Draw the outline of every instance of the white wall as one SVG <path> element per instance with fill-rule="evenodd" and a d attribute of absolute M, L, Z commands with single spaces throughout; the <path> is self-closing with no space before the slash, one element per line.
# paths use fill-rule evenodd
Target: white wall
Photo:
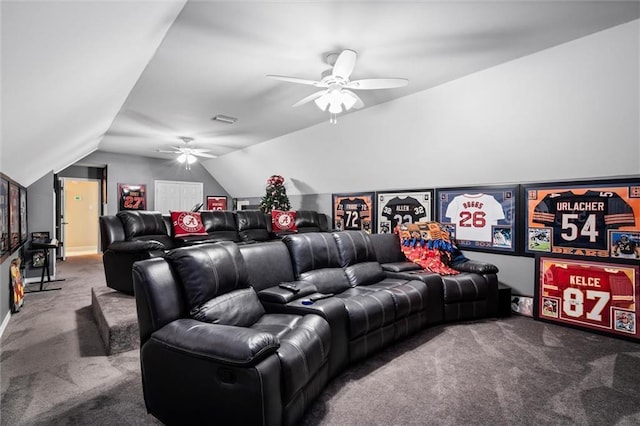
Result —
<path fill-rule="evenodd" d="M 287 193 L 322 193 L 546 180 L 632 174 L 640 172 L 639 89 L 640 21 L 636 20 L 460 79 L 426 91 L 338 118 L 338 125 L 323 124 L 299 131 L 207 162 L 206 166 L 219 183 L 236 198 L 263 195 L 265 178 L 277 172 L 288 180 Z"/>
<path fill-rule="evenodd" d="M 288 194 L 323 194 L 316 200 L 331 199 L 325 195 L 334 192 L 365 191 L 559 180 L 640 174 L 640 20 L 631 22 L 491 68 L 432 89 L 338 118 L 338 125 L 323 124 L 281 137 L 207 162 L 206 166 L 221 185 L 235 197 L 258 197 L 264 195 L 264 180 L 275 172 L 286 177 Z M 521 294 L 533 295 L 534 267 L 533 258 L 476 253 L 466 254 L 474 259 L 494 262 L 500 269 L 499 279 Z M 330 211 L 329 205 L 317 210 Z"/>

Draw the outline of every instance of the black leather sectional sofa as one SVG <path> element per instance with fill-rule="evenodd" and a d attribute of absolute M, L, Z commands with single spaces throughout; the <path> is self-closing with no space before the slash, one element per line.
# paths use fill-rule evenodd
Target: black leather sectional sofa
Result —
<path fill-rule="evenodd" d="M 356 230 L 328 233 L 317 232 L 287 235 L 279 241 L 240 245 L 230 242 L 197 245 L 175 249 L 160 257 L 137 262 L 133 266 L 133 278 L 140 333 L 140 352 L 144 397 L 148 412 L 166 424 L 192 424 L 199 423 L 268 425 L 295 424 L 329 381 L 350 365 L 419 330 L 439 323 L 497 316 L 497 267 L 471 260 L 458 267 L 468 272 L 445 277 L 425 271 L 403 258 L 398 237 L 392 234 L 370 235 Z"/>
<path fill-rule="evenodd" d="M 277 235 L 272 231 L 270 215 L 254 210 L 245 211 L 200 211 L 203 224 L 207 233 L 207 236 L 189 236 L 175 237 L 170 215 L 152 211 L 122 211 L 114 215 L 106 215 L 99 218 L 104 267 L 107 286 L 127 294 L 133 295 L 133 284 L 131 276 L 131 268 L 135 261 L 162 256 L 169 250 L 182 246 L 223 241 L 230 241 L 240 244 L 245 244 L 279 239 L 282 235 Z M 329 232 L 328 219 L 324 214 L 308 210 L 298 210 L 296 214 L 296 225 L 299 233 L 318 232 Z"/>

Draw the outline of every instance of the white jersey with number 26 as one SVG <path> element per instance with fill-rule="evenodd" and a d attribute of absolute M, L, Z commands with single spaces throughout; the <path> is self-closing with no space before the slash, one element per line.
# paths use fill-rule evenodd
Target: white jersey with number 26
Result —
<path fill-rule="evenodd" d="M 464 240 L 490 242 L 492 241 L 491 225 L 496 225 L 499 220 L 504 219 L 504 212 L 500 203 L 493 196 L 486 194 L 481 193 L 477 194 L 465 194 L 456 196 L 447 207 L 445 215 L 448 218 L 456 225 L 455 237 L 459 240 Z"/>

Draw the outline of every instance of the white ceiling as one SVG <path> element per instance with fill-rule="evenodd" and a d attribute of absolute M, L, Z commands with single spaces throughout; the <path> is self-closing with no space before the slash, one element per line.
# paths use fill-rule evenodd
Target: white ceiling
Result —
<path fill-rule="evenodd" d="M 359 92 L 367 107 L 428 88 L 640 17 L 640 2 L 586 1 L 410 1 L 292 1 L 54 2 L 22 3 L 2 2 L 2 113 L 3 117 L 2 170 L 27 185 L 49 170 L 57 171 L 95 150 L 171 158 L 155 151 L 177 145 L 179 136 L 193 137 L 197 148 L 206 148 L 218 156 L 328 120 L 329 116 L 311 103 L 292 109 L 292 104 L 317 90 L 313 86 L 298 85 L 265 78 L 270 73 L 317 80 L 328 66 L 324 61 L 325 54 L 347 48 L 359 52 L 353 78 L 399 77 L 410 79 L 405 88 Z M 26 161 L 35 153 L 51 159 L 31 172 L 13 161 Z M 210 121 L 216 113 L 239 117 L 234 125 Z"/>

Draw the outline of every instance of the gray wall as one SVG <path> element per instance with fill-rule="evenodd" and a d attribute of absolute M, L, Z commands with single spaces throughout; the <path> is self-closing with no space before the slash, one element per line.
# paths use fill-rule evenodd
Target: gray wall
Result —
<path fill-rule="evenodd" d="M 106 214 L 116 214 L 118 209 L 117 190 L 118 183 L 139 184 L 146 184 L 147 192 L 147 209 L 152 211 L 154 204 L 154 180 L 160 180 L 195 182 L 203 182 L 204 198 L 208 195 L 223 195 L 229 197 L 228 193 L 198 162 L 192 165 L 190 170 L 185 170 L 185 167 L 174 160 L 168 160 L 153 158 L 126 155 L 97 151 L 80 160 L 77 164 L 85 166 L 100 167 L 107 166 L 107 207 Z"/>
<path fill-rule="evenodd" d="M 27 201 L 28 215 L 27 217 L 29 234 L 30 232 L 48 231 L 51 237 L 55 237 L 54 220 L 55 209 L 54 200 L 53 173 L 49 172 L 27 188 Z M 25 268 L 25 277 L 30 278 L 39 276 L 43 272 L 39 269 L 35 269 Z M 54 264 L 55 254 L 52 249 L 50 253 L 50 272 L 54 273 Z"/>

